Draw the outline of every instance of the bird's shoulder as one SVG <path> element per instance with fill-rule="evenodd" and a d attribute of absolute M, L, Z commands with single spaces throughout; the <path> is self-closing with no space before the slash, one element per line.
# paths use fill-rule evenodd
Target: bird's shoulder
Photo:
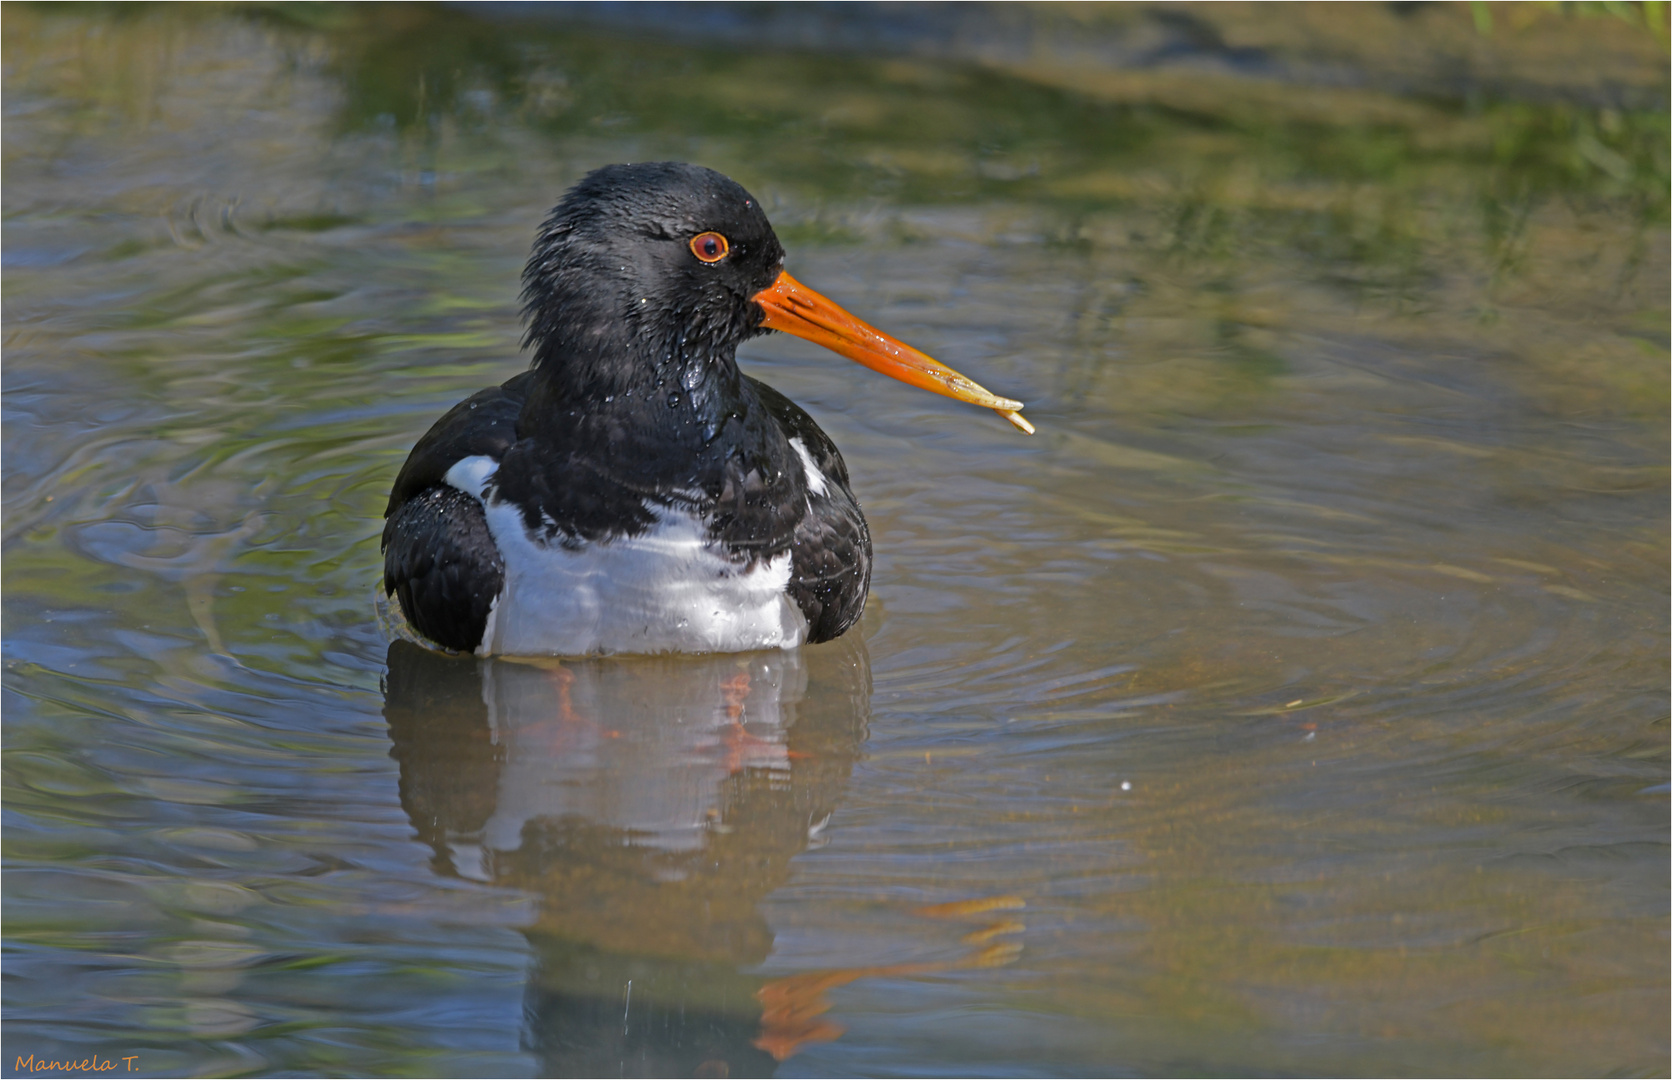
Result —
<path fill-rule="evenodd" d="M 845 489 L 850 483 L 847 467 L 835 443 L 801 407 L 770 385 L 748 376 L 744 376 L 760 403 L 788 440 L 799 440 L 807 453 L 822 474 Z"/>
<path fill-rule="evenodd" d="M 408 501 L 431 487 L 444 483 L 447 472 L 459 461 L 469 457 L 486 456 L 499 460 L 517 440 L 516 425 L 524 403 L 532 373 L 525 371 L 501 385 L 482 390 L 456 405 L 439 419 L 414 446 L 396 479 L 385 513 L 386 518 L 393 516 Z"/>

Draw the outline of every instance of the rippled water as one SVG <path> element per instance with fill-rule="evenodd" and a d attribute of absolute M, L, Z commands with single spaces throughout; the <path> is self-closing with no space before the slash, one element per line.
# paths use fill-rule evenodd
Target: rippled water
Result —
<path fill-rule="evenodd" d="M 888 8 L 823 52 L 801 33 L 687 11 L 662 37 L 437 9 L 107 12 L 7 6 L 4 28 L 5 1060 L 134 1057 L 136 1071 L 173 1074 L 492 1075 L 1664 1074 L 1668 1068 L 1668 267 L 1665 51 L 1642 27 L 1537 11 L 1482 38 L 1463 7 L 1316 9 L 1294 35 L 1226 9 L 1047 24 L 1027 49 L 999 7 L 982 35 Z M 779 336 L 746 345 L 744 366 L 806 406 L 844 449 L 879 552 L 870 610 L 856 633 L 827 647 L 730 657 L 476 663 L 387 642 L 373 608 L 383 499 L 408 446 L 446 406 L 519 368 L 514 292 L 533 226 L 566 185 L 598 163 L 664 157 L 696 160 L 731 173 L 765 200 L 800 280 L 1029 407 L 1037 438 Z M 1428 97 L 1388 73 L 1422 69 L 1454 80 Z M 747 47 L 770 30 L 804 51 Z"/>

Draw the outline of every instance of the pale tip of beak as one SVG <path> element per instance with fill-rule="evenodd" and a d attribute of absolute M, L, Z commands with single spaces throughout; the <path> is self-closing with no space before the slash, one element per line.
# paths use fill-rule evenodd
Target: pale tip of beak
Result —
<path fill-rule="evenodd" d="M 1029 421 L 1022 417 L 1018 411 L 1011 409 L 998 409 L 997 412 L 1016 427 L 1025 433 L 1031 435 L 1035 434 L 1035 428 Z"/>

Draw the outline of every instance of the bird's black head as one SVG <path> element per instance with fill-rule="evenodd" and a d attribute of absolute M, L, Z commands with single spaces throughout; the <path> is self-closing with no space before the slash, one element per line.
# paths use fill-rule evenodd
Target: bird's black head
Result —
<path fill-rule="evenodd" d="M 760 327 L 761 311 L 750 299 L 772 284 L 782 269 L 784 252 L 758 202 L 740 185 L 713 170 L 677 162 L 610 165 L 592 172 L 566 194 L 541 227 L 523 277 L 524 314 L 535 367 L 570 400 L 643 392 L 654 386 L 693 394 L 712 379 L 736 380 L 734 349 Z"/>
<path fill-rule="evenodd" d="M 1033 428 L 1016 413 L 1021 403 L 997 396 L 924 354 L 857 319 L 783 272 L 784 252 L 758 202 L 737 183 L 712 170 L 680 162 L 606 166 L 589 174 L 563 197 L 541 228 L 523 276 L 523 298 L 534 371 L 519 421 L 519 435 L 543 428 L 547 438 L 599 445 L 625 444 L 648 434 L 672 445 L 696 436 L 710 442 L 726 425 L 751 415 L 752 393 L 736 368 L 735 349 L 742 340 L 771 328 L 811 340 L 855 361 L 927 390 L 997 410 L 1024 431 Z"/>

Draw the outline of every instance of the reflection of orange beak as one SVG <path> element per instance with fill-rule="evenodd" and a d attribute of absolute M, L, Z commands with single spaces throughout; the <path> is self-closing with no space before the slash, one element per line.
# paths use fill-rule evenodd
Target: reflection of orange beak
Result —
<path fill-rule="evenodd" d="M 1019 415 L 1022 403 L 994 395 L 978 384 L 915 349 L 861 321 L 782 271 L 772 285 L 751 297 L 766 313 L 761 325 L 813 341 L 863 365 L 920 388 L 995 410 L 1024 432 L 1032 434 L 1035 428 Z"/>

